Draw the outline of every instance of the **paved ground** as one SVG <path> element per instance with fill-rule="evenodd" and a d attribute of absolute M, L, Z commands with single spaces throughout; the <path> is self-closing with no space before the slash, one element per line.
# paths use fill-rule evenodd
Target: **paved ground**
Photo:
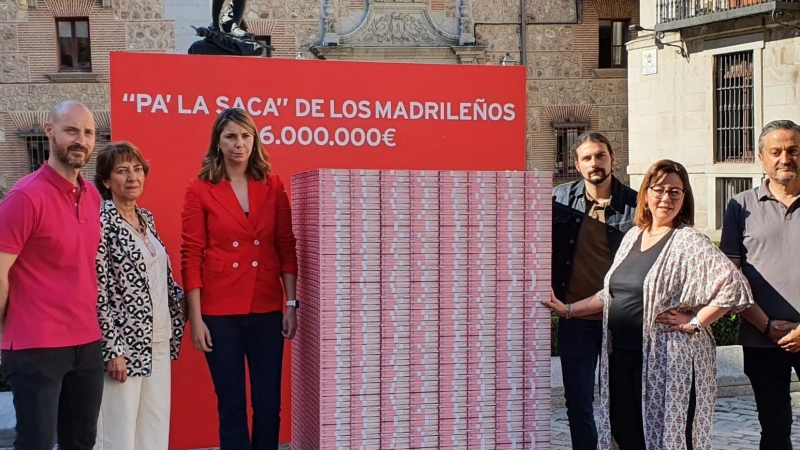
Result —
<path fill-rule="evenodd" d="M 718 398 L 715 415 L 714 442 L 714 449 L 725 450 L 758 450 L 760 427 L 757 420 L 755 405 L 753 397 Z M 569 431 L 565 408 L 553 411 L 552 426 L 552 450 L 571 450 Z M 794 417 L 794 430 L 792 438 L 795 448 L 800 448 L 800 393 L 792 393 Z M 281 445 L 281 450 L 292 450 L 288 444 Z M 0 448 L 0 450 L 12 450 L 9 448 Z M 216 450 L 214 449 L 201 449 L 205 450 Z"/>
<path fill-rule="evenodd" d="M 715 413 L 714 444 L 714 449 L 725 450 L 758 450 L 760 432 L 755 405 L 753 397 L 731 397 L 718 399 Z M 558 409 L 553 411 L 552 426 L 552 445 L 551 450 L 571 450 L 570 437 L 565 409 Z M 792 438 L 795 448 L 800 448 L 800 393 L 792 393 L 794 417 L 794 432 Z M 290 450 L 288 446 L 280 450 Z"/>
<path fill-rule="evenodd" d="M 731 397 L 718 399 L 715 413 L 714 438 L 714 449 L 735 450 L 758 450 L 760 432 L 755 405 L 753 397 Z M 570 437 L 565 409 L 558 409 L 553 412 L 552 425 L 552 450 L 571 450 Z M 795 448 L 800 448 L 800 393 L 792 393 L 794 420 L 794 426 L 792 438 Z"/>

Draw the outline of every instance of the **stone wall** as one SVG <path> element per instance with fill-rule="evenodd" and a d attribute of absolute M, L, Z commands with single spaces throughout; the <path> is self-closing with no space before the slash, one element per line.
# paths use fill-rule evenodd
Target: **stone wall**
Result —
<path fill-rule="evenodd" d="M 2 53 L 0 56 L 0 83 L 17 83 L 29 81 L 29 75 L 28 56 L 20 53 Z"/>
<path fill-rule="evenodd" d="M 131 50 L 144 51 L 167 51 L 175 48 L 175 38 L 174 25 L 167 22 L 157 22 L 153 23 L 141 22 L 126 24 L 127 48 Z"/>
<path fill-rule="evenodd" d="M 0 0 L 0 22 L 24 22 L 27 18 L 27 13 L 26 0 Z"/>
<path fill-rule="evenodd" d="M 768 31 L 767 41 L 763 53 L 763 72 L 762 77 L 764 89 L 763 107 L 764 123 L 770 120 L 779 119 L 791 119 L 800 124 L 800 32 L 787 28 L 776 28 Z M 794 22 L 800 26 L 800 21 Z"/>

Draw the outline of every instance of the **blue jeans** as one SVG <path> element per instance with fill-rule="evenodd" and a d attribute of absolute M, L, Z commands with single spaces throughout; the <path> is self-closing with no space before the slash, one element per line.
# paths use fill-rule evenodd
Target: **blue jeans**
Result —
<path fill-rule="evenodd" d="M 602 340 L 602 321 L 595 320 L 572 319 L 568 320 L 561 318 L 559 322 L 559 348 L 565 397 L 573 450 L 596 450 L 598 437 L 593 411 L 595 372 L 598 362 Z"/>
<path fill-rule="evenodd" d="M 202 316 L 210 333 L 214 351 L 205 354 L 214 384 L 218 402 L 220 450 L 277 450 L 279 445 L 281 390 L 281 376 L 284 342 L 282 334 L 282 311 L 272 313 L 220 316 Z M 253 408 L 253 423 L 252 442 L 248 429 L 245 378 L 245 357 L 249 368 L 251 401 Z"/>

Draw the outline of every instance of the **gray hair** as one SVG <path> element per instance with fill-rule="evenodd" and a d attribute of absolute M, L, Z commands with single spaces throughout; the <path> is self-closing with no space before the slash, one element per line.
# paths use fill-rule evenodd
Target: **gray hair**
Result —
<path fill-rule="evenodd" d="M 774 131 L 779 130 L 793 130 L 800 133 L 800 126 L 794 122 L 790 120 L 774 120 L 776 121 L 769 122 L 763 129 L 759 137 L 758 142 L 758 148 L 759 154 L 763 154 L 763 145 L 764 137 L 768 134 Z"/>

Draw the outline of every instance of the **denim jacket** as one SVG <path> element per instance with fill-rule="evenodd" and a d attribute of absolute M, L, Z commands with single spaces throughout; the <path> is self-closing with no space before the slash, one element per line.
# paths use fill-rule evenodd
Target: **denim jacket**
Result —
<path fill-rule="evenodd" d="M 585 180 L 580 180 L 575 182 L 559 185 L 553 190 L 552 275 L 552 286 L 556 297 L 563 301 L 566 297 L 566 287 L 570 280 L 572 263 L 579 233 L 586 212 L 585 189 Z M 610 204 L 606 211 L 606 223 L 608 234 L 609 249 L 612 258 L 617 251 L 626 232 L 632 228 L 636 208 L 637 192 L 625 185 L 612 175 L 612 195 Z"/>

